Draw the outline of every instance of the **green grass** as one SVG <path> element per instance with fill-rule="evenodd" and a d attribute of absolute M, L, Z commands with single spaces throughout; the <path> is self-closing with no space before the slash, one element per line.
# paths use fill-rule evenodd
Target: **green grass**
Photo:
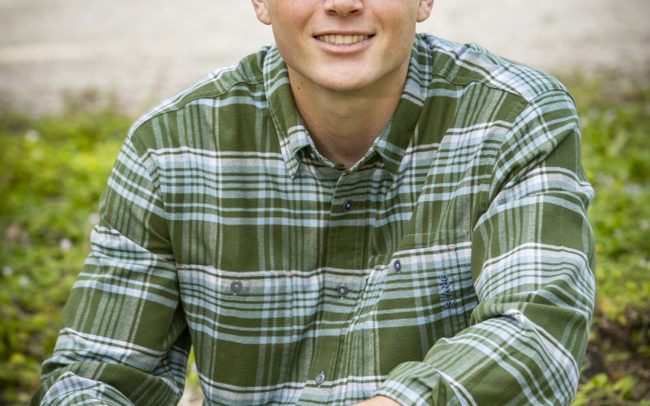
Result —
<path fill-rule="evenodd" d="M 596 237 L 596 254 L 597 311 L 593 321 L 590 348 L 595 353 L 591 360 L 600 365 L 592 369 L 596 376 L 583 375 L 583 382 L 574 406 L 583 405 L 650 405 L 650 136 L 650 83 L 623 79 L 612 76 L 597 81 L 574 80 L 567 82 L 579 109 L 583 139 L 583 165 L 596 191 L 596 198 L 590 209 L 589 214 Z"/>
<path fill-rule="evenodd" d="M 0 282 L 0 404 L 24 405 L 37 384 L 41 363 L 52 351 L 60 323 L 60 311 L 89 248 L 88 235 L 97 218 L 96 207 L 115 157 L 132 119 L 117 113 L 109 106 L 97 107 L 97 99 L 91 95 L 83 99 L 70 99 L 63 115 L 33 118 L 0 111 Z M 566 79 L 577 103 L 582 121 L 584 167 L 598 194 L 589 212 L 597 239 L 597 261 L 598 309 L 593 325 L 587 366 L 575 405 L 605 405 L 650 404 L 648 382 L 650 375 L 650 278 L 650 97 L 650 83 L 636 83 L 609 78 L 598 82 L 581 79 Z"/>
<path fill-rule="evenodd" d="M 29 393 L 34 390 L 39 378 L 41 361 L 52 352 L 59 327 L 62 306 L 89 250 L 88 236 L 93 225 L 97 220 L 95 212 L 98 200 L 104 188 L 111 166 L 132 119 L 106 111 L 87 111 L 74 106 L 61 116 L 32 119 L 14 114 L 0 113 L 0 234 L 0 389 L 0 404 L 25 404 Z"/>

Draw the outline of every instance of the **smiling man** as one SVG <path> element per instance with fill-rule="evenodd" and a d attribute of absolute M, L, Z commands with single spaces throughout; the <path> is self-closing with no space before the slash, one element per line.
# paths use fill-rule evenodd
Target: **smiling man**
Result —
<path fill-rule="evenodd" d="M 458 45 L 427 34 L 415 35 L 416 23 L 429 17 L 434 0 L 252 0 L 259 20 L 272 26 L 277 45 L 264 48 L 234 66 L 218 70 L 152 110 L 134 124 L 119 155 L 100 204 L 101 222 L 92 233 L 92 250 L 67 302 L 54 355 L 44 363 L 42 381 L 32 404 L 164 405 L 177 403 L 182 393 L 189 348 L 193 346 L 206 405 L 488 405 L 569 404 L 575 394 L 594 304 L 593 239 L 586 212 L 593 193 L 580 165 L 580 137 L 574 103 L 561 83 L 542 73 L 495 56 L 477 45 Z"/>

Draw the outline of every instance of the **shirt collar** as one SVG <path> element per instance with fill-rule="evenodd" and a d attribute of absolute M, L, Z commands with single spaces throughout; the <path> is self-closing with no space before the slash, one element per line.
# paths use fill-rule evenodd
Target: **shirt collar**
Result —
<path fill-rule="evenodd" d="M 372 146 L 369 154 L 377 153 L 383 159 L 386 169 L 394 174 L 398 172 L 407 148 L 413 141 L 422 108 L 428 95 L 428 83 L 431 78 L 432 56 L 425 39 L 417 35 L 414 42 L 405 86 L 393 117 Z M 264 59 L 263 73 L 265 90 L 270 110 L 270 114 L 278 136 L 282 155 L 290 175 L 295 176 L 300 165 L 299 151 L 308 146 L 316 149 L 295 105 L 290 86 L 287 68 L 276 47 L 270 47 Z"/>

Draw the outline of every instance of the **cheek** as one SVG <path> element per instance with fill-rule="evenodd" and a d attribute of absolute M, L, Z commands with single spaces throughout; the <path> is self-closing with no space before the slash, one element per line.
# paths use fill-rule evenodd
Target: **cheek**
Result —
<path fill-rule="evenodd" d="M 312 6 L 303 5 L 304 1 L 297 1 L 281 0 L 268 9 L 272 19 L 272 23 L 285 28 L 294 28 L 303 27 L 309 20 L 311 12 L 309 11 Z"/>
<path fill-rule="evenodd" d="M 385 29 L 390 30 L 390 34 L 396 39 L 398 38 L 401 40 L 414 34 L 417 21 L 417 9 L 409 7 L 406 11 L 404 6 L 399 6 L 400 1 L 393 0 L 395 3 L 386 6 L 378 17 L 383 21 Z"/>
<path fill-rule="evenodd" d="M 405 48 L 411 49 L 415 35 L 415 30 L 413 22 L 405 18 L 398 20 L 392 25 L 392 29 L 389 36 L 390 45 L 396 53 Z"/>
<path fill-rule="evenodd" d="M 277 42 L 283 40 L 292 42 L 304 37 L 308 31 L 308 19 L 304 18 L 299 18 L 302 16 L 294 16 L 290 14 L 283 14 L 272 19 L 272 30 Z"/>

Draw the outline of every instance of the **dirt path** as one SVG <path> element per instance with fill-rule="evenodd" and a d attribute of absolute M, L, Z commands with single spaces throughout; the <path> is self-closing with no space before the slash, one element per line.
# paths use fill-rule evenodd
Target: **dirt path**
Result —
<path fill-rule="evenodd" d="M 111 2 L 96 0 L 0 0 L 0 109 L 11 108 L 38 114 L 60 109 L 62 92 L 77 93 L 85 89 L 97 89 L 103 92 L 113 92 L 122 107 L 134 115 L 141 112 L 154 102 L 175 92 L 215 67 L 236 62 L 241 56 L 272 40 L 270 30 L 256 21 L 249 0 L 191 0 L 182 4 L 169 0 L 118 0 Z M 514 0 L 437 0 L 431 19 L 418 28 L 459 42 L 478 42 L 497 53 L 555 73 L 576 69 L 599 70 L 603 68 L 637 74 L 647 67 L 650 59 L 650 26 L 647 22 L 650 6 L 648 0 L 549 0 L 542 2 Z"/>

